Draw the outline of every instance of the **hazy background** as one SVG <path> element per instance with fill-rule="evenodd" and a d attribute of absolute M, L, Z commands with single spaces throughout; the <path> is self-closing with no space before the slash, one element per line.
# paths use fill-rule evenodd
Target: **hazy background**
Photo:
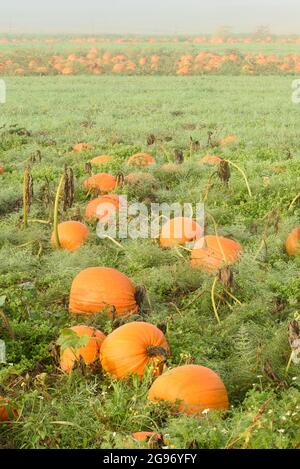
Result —
<path fill-rule="evenodd" d="M 23 33 L 86 33 L 90 34 L 103 33 L 157 33 L 161 34 L 215 32 L 219 26 L 230 26 L 233 32 L 253 32 L 259 25 L 267 25 L 274 33 L 300 33 L 300 0 L 0 0 L 0 32 Z"/>

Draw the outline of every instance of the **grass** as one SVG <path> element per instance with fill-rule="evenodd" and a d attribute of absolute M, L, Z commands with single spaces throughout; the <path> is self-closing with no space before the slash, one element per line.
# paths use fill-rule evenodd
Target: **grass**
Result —
<path fill-rule="evenodd" d="M 7 365 L 0 364 L 1 394 L 8 396 L 21 409 L 18 420 L 0 427 L 0 447 L 31 448 L 83 448 L 140 447 L 147 444 L 134 442 L 130 435 L 132 431 L 153 430 L 163 434 L 166 446 L 173 448 L 295 448 L 300 446 L 299 431 L 300 410 L 299 365 L 292 364 L 286 376 L 285 371 L 290 355 L 287 328 L 300 306 L 299 258 L 288 258 L 283 249 L 284 240 L 291 229 L 299 223 L 300 208 L 298 202 L 288 211 L 291 202 L 299 191 L 300 175 L 299 162 L 300 108 L 291 102 L 291 78 L 275 76 L 130 77 L 7 77 L 7 103 L 1 106 L 0 125 L 16 124 L 31 131 L 29 136 L 10 134 L 1 129 L 0 162 L 6 169 L 0 180 L 0 296 L 6 296 L 4 312 L 15 335 L 15 341 L 0 321 L 0 333 L 7 346 Z M 53 250 L 50 245 L 51 225 L 30 222 L 27 230 L 21 225 L 23 172 L 39 149 L 42 157 L 31 165 L 34 184 L 34 198 L 29 218 L 48 220 L 49 208 L 43 197 L 43 188 L 47 177 L 52 201 L 65 164 L 72 166 L 76 179 L 75 206 L 59 219 L 67 219 L 85 208 L 86 200 L 81 188 L 86 160 L 101 153 L 114 155 L 114 161 L 104 167 L 115 174 L 121 170 L 127 173 L 126 158 L 136 151 L 145 150 L 155 154 L 158 164 L 150 170 L 157 180 L 157 185 L 127 189 L 129 200 L 154 200 L 158 202 L 201 202 L 213 169 L 197 165 L 197 160 L 208 153 L 217 153 L 241 167 L 246 173 L 253 196 L 249 196 L 243 177 L 234 167 L 228 188 L 215 178 L 206 200 L 206 209 L 216 220 L 220 234 L 234 237 L 244 246 L 244 256 L 233 269 L 234 280 L 233 291 L 241 305 L 229 297 L 218 308 L 221 324 L 216 322 L 210 296 L 213 277 L 190 269 L 188 252 L 181 251 L 183 258 L 174 250 L 162 250 L 155 240 L 124 240 L 122 249 L 107 240 L 98 240 L 93 226 L 88 244 L 73 253 Z M 170 415 L 162 405 L 154 405 L 145 399 L 152 379 L 117 382 L 101 373 L 82 376 L 78 370 L 66 377 L 57 368 L 49 351 L 49 344 L 56 340 L 62 328 L 77 323 L 67 312 L 71 281 L 82 268 L 97 265 L 115 267 L 146 286 L 153 310 L 146 319 L 155 324 L 165 322 L 172 354 L 169 367 L 191 362 L 208 366 L 220 374 L 228 390 L 231 406 L 226 416 L 211 412 L 198 418 Z M 159 167 L 176 148 L 182 149 L 186 157 L 179 176 L 162 171 Z M 208 130 L 216 139 L 235 133 L 239 140 L 231 146 L 212 149 L 207 147 Z M 89 321 L 108 334 L 112 322 L 102 316 Z M 70 147 L 82 141 L 92 144 L 94 148 L 82 154 L 74 154 Z M 279 227 L 271 214 L 268 233 L 264 235 L 267 214 L 276 209 L 280 215 Z M 189 136 L 200 141 L 200 149 L 189 154 Z M 149 149 L 146 144 L 146 138 L 152 132 L 160 141 Z M 254 260 L 263 236 L 266 245 Z M 214 227 L 210 220 L 207 232 L 214 233 Z M 219 282 L 214 293 L 222 293 Z"/>

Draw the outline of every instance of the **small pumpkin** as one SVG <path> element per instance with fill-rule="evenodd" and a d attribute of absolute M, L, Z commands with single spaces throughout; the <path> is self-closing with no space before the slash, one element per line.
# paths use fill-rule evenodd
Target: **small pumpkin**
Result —
<path fill-rule="evenodd" d="M 144 167 L 150 166 L 154 164 L 155 164 L 155 160 L 153 156 L 147 153 L 141 152 L 140 152 L 131 156 L 128 160 L 128 165 L 132 165 Z"/>
<path fill-rule="evenodd" d="M 198 365 L 184 365 L 172 369 L 164 373 L 153 382 L 148 394 L 148 399 L 152 401 L 166 401 L 174 404 L 176 410 L 189 415 L 201 413 L 204 409 L 227 409 L 229 404 L 227 392 L 224 384 L 219 376 L 213 371 L 206 367 Z"/>
<path fill-rule="evenodd" d="M 0 174 L 1 176 L 4 172 L 4 167 L 0 165 Z"/>
<path fill-rule="evenodd" d="M 58 234 L 60 246 L 62 248 L 70 251 L 74 251 L 83 245 L 87 239 L 89 235 L 89 231 L 87 227 L 82 223 L 78 221 L 74 221 L 70 220 L 72 221 L 67 221 L 63 222 L 58 225 Z M 57 247 L 55 234 L 53 231 L 51 238 L 51 244 L 55 247 Z"/>
<path fill-rule="evenodd" d="M 136 293 L 136 289 L 132 281 L 124 274 L 115 269 L 106 267 L 91 267 L 81 271 L 74 279 L 71 287 L 69 305 L 69 312 L 75 314 L 85 314 L 105 312 L 111 315 L 114 311 L 117 315 L 127 315 L 138 312 L 138 305 L 135 297 Z"/>
<path fill-rule="evenodd" d="M 224 146 L 227 145 L 235 143 L 237 141 L 237 137 L 234 135 L 227 135 L 227 136 L 220 140 L 219 144 Z"/>
<path fill-rule="evenodd" d="M 102 155 L 95 157 L 89 161 L 93 165 L 98 165 L 107 163 L 111 161 L 112 159 L 112 157 L 108 155 Z"/>
<path fill-rule="evenodd" d="M 136 432 L 132 433 L 132 438 L 133 436 L 134 440 L 141 442 L 148 442 L 146 441 L 153 442 L 162 441 L 162 437 L 159 433 L 155 432 L 145 431 L 138 431 L 140 432 Z"/>
<path fill-rule="evenodd" d="M 100 331 L 92 327 L 87 326 L 83 325 L 77 325 L 70 328 L 70 331 L 72 331 L 79 337 L 86 337 L 87 339 L 86 344 L 78 348 L 68 347 L 60 351 L 60 366 L 63 371 L 67 373 L 70 373 L 78 362 L 83 361 L 86 366 L 90 365 L 100 358 L 99 357 L 101 346 L 106 336 Z"/>
<path fill-rule="evenodd" d="M 121 205 L 122 199 L 119 195 L 110 194 L 112 195 L 104 195 L 90 201 L 86 207 L 85 216 L 86 220 L 91 221 L 99 219 L 103 222 L 107 221 L 111 215 L 113 213 L 119 209 Z"/>
<path fill-rule="evenodd" d="M 136 374 L 141 378 L 145 371 L 146 367 L 153 363 L 154 371 L 156 375 L 161 373 L 165 359 L 169 352 L 169 347 L 163 332 L 155 326 L 149 323 L 143 322 L 131 322 L 121 326 L 108 335 L 103 343 L 100 354 L 101 364 L 104 370 L 108 372 L 118 379 L 124 378 L 130 374 Z"/>
<path fill-rule="evenodd" d="M 300 227 L 295 227 L 288 236 L 286 240 L 285 245 L 286 251 L 289 256 L 300 256 Z"/>
<path fill-rule="evenodd" d="M 200 225 L 196 221 L 191 218 L 187 217 L 176 217 L 164 223 L 161 230 L 160 237 L 160 245 L 163 247 L 171 247 L 177 244 L 183 244 L 200 238 L 202 233 L 202 229 Z"/>
<path fill-rule="evenodd" d="M 192 267 L 198 268 L 205 272 L 215 272 L 225 265 L 232 264 L 238 260 L 242 252 L 242 247 L 237 241 L 220 236 L 208 235 L 198 241 L 197 241 L 191 253 L 191 263 Z"/>
<path fill-rule="evenodd" d="M 0 422 L 7 422 L 12 420 L 18 417 L 18 413 L 9 403 L 8 399 L 3 398 L 5 397 L 0 396 Z"/>
<path fill-rule="evenodd" d="M 83 188 L 86 190 L 97 190 L 101 192 L 102 193 L 107 193 L 115 189 L 117 182 L 116 178 L 112 175 L 107 173 L 99 173 L 92 176 L 91 176 L 83 182 Z"/>
<path fill-rule="evenodd" d="M 89 144 L 85 143 L 79 143 L 75 145 L 74 144 L 73 150 L 74 152 L 79 153 L 83 151 L 84 150 L 88 150 L 92 148 L 93 147 Z"/>
<path fill-rule="evenodd" d="M 204 165 L 218 165 L 222 160 L 222 158 L 216 155 L 207 155 L 205 156 L 199 160 L 199 164 Z"/>

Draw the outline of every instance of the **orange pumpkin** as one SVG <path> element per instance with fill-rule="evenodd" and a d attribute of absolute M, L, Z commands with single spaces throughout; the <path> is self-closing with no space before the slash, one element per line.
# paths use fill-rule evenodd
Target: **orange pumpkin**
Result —
<path fill-rule="evenodd" d="M 154 163 L 155 165 L 155 161 L 154 157 L 149 154 L 143 152 L 139 152 L 131 156 L 128 160 L 128 165 L 132 165 L 144 167 L 153 165 Z"/>
<path fill-rule="evenodd" d="M 78 221 L 68 221 L 58 224 L 58 234 L 60 246 L 62 248 L 71 251 L 75 250 L 82 246 L 87 239 L 89 235 L 89 231 L 87 227 L 82 223 Z M 57 247 L 55 235 L 53 231 L 51 238 L 51 244 L 55 247 Z"/>
<path fill-rule="evenodd" d="M 164 361 L 169 351 L 169 346 L 162 331 L 152 324 L 144 322 L 130 322 L 116 329 L 110 334 L 107 337 L 103 343 L 100 354 L 101 364 L 104 370 L 108 372 L 118 379 L 124 378 L 130 374 L 136 374 L 141 378 L 145 371 L 146 367 L 153 363 L 155 374 L 161 374 Z"/>
<path fill-rule="evenodd" d="M 232 264 L 238 260 L 242 252 L 242 247 L 237 241 L 227 238 L 219 236 L 208 235 L 196 242 L 196 243 L 191 253 L 191 263 L 192 267 L 199 268 L 206 272 L 215 272 L 225 265 Z"/>
<path fill-rule="evenodd" d="M 93 165 L 97 165 L 106 163 L 112 160 L 112 157 L 108 155 L 102 155 L 95 157 L 89 161 Z"/>
<path fill-rule="evenodd" d="M 292 231 L 287 238 L 285 245 L 286 251 L 289 256 L 299 256 L 300 254 L 300 227 L 296 227 L 296 228 L 292 230 Z"/>
<path fill-rule="evenodd" d="M 218 165 L 222 160 L 222 158 L 218 156 L 214 155 L 206 155 L 201 159 L 199 160 L 199 164 L 203 165 Z"/>
<path fill-rule="evenodd" d="M 228 145 L 236 142 L 237 138 L 235 135 L 229 135 L 220 140 L 220 145 Z"/>
<path fill-rule="evenodd" d="M 70 328 L 73 332 L 75 332 L 79 338 L 85 336 L 89 337 L 87 343 L 83 346 L 75 349 L 71 347 L 64 349 L 60 354 L 60 366 L 63 371 L 67 373 L 71 372 L 77 362 L 78 363 L 81 358 L 85 365 L 89 365 L 95 362 L 99 357 L 101 346 L 106 336 L 100 331 L 94 328 L 83 325 L 78 325 Z"/>
<path fill-rule="evenodd" d="M 78 153 L 84 150 L 87 150 L 92 148 L 93 147 L 89 144 L 85 143 L 79 143 L 75 145 L 74 144 L 73 151 L 77 153 Z"/>
<path fill-rule="evenodd" d="M 112 175 L 107 173 L 99 173 L 97 174 L 92 176 L 87 179 L 83 182 L 83 188 L 86 190 L 94 190 L 96 189 L 103 193 L 107 193 L 115 189 L 117 182 L 116 178 Z"/>
<path fill-rule="evenodd" d="M 177 217 L 167 221 L 162 227 L 160 235 L 160 245 L 163 247 L 171 247 L 177 244 L 183 244 L 200 238 L 202 233 L 202 229 L 200 225 L 195 222 L 192 218 L 186 217 Z"/>
<path fill-rule="evenodd" d="M 14 410 L 12 407 L 9 403 L 8 400 L 1 396 L 0 397 L 0 422 L 6 422 L 12 420 L 18 416 L 18 413 L 15 408 Z"/>
<path fill-rule="evenodd" d="M 84 314 L 106 312 L 111 315 L 114 310 L 117 315 L 126 315 L 138 312 L 138 306 L 135 297 L 136 289 L 132 281 L 124 274 L 112 268 L 102 267 L 91 267 L 80 272 L 73 281 L 71 288 L 69 306 L 69 312 L 76 314 Z"/>
<path fill-rule="evenodd" d="M 1 165 L 0 168 L 0 175 L 4 173 L 4 169 Z"/>
<path fill-rule="evenodd" d="M 207 409 L 227 409 L 229 404 L 227 392 L 224 384 L 218 375 L 210 369 L 199 365 L 185 365 L 174 368 L 158 377 L 153 383 L 148 394 L 148 399 L 154 401 L 166 401 L 174 404 L 176 409 L 181 412 L 187 414 L 198 414 Z"/>
<path fill-rule="evenodd" d="M 107 221 L 110 217 L 112 213 L 113 213 L 119 209 L 121 204 L 121 197 L 117 195 L 112 194 L 110 195 L 104 195 L 90 201 L 87 206 L 85 213 L 85 217 L 88 221 L 92 221 L 97 219 L 103 222 Z"/>
<path fill-rule="evenodd" d="M 162 440 L 162 438 L 160 434 L 156 432 L 144 431 L 139 431 L 141 432 L 136 432 L 132 433 L 132 437 L 137 441 L 144 442 L 151 440 L 149 441 L 155 441 Z"/>

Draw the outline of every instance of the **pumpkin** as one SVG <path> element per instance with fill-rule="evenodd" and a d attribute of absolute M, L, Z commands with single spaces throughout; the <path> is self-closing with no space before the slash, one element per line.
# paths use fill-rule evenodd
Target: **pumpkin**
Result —
<path fill-rule="evenodd" d="M 93 147 L 89 144 L 85 143 L 79 143 L 75 145 L 74 144 L 73 151 L 77 153 L 78 153 L 84 150 L 88 150 L 92 148 Z"/>
<path fill-rule="evenodd" d="M 107 173 L 99 173 L 97 174 L 92 176 L 87 179 L 83 182 L 83 188 L 86 190 L 98 190 L 103 193 L 107 193 L 115 189 L 117 182 L 116 178 L 112 175 Z"/>
<path fill-rule="evenodd" d="M 104 195 L 90 201 L 87 206 L 85 213 L 85 217 L 88 221 L 92 221 L 96 219 L 100 220 L 103 222 L 107 221 L 111 215 L 113 213 L 119 209 L 121 204 L 121 197 L 117 195 Z"/>
<path fill-rule="evenodd" d="M 132 433 L 132 437 L 137 441 L 143 442 L 148 441 L 155 441 L 162 440 L 162 436 L 158 433 L 157 432 L 143 431 L 139 431 L 141 432 L 136 432 Z"/>
<path fill-rule="evenodd" d="M 4 173 L 4 166 L 3 168 L 0 164 L 0 175 Z"/>
<path fill-rule="evenodd" d="M 210 369 L 199 365 L 183 365 L 170 370 L 158 377 L 153 383 L 148 394 L 148 399 L 152 401 L 166 401 L 175 405 L 175 409 L 180 412 L 187 414 L 197 414 L 206 409 L 227 409 L 229 404 L 227 392 L 224 384 L 218 375 Z"/>
<path fill-rule="evenodd" d="M 214 155 L 206 155 L 201 159 L 199 160 L 199 164 L 203 165 L 218 165 L 222 160 L 222 158 L 218 156 Z"/>
<path fill-rule="evenodd" d="M 155 326 L 145 322 L 130 322 L 116 329 L 110 334 L 107 337 L 103 343 L 100 354 L 101 364 L 104 370 L 108 372 L 118 379 L 124 378 L 130 374 L 136 374 L 141 378 L 145 371 L 146 367 L 152 363 L 154 366 L 154 371 L 156 375 L 161 373 L 165 359 L 168 354 L 169 350 L 168 344 L 162 331 Z"/>
<path fill-rule="evenodd" d="M 95 157 L 89 161 L 93 165 L 103 164 L 108 162 L 112 160 L 112 157 L 108 155 L 102 155 Z"/>
<path fill-rule="evenodd" d="M 125 176 L 125 183 L 132 185 L 136 185 L 143 184 L 143 182 L 150 183 L 155 183 L 155 179 L 151 174 L 143 172 L 134 172 Z"/>
<path fill-rule="evenodd" d="M 128 160 L 128 165 L 132 165 L 144 167 L 153 165 L 155 162 L 155 161 L 154 157 L 149 154 L 142 152 L 132 155 Z"/>
<path fill-rule="evenodd" d="M 60 246 L 62 248 L 71 251 L 75 250 L 82 246 L 87 239 L 89 235 L 89 231 L 87 227 L 82 223 L 78 221 L 66 221 L 58 224 L 58 234 Z M 53 231 L 51 239 L 51 244 L 55 247 L 57 247 L 55 234 Z"/>
<path fill-rule="evenodd" d="M 228 145 L 236 142 L 237 138 L 235 135 L 228 135 L 219 141 L 220 145 Z"/>
<path fill-rule="evenodd" d="M 90 337 L 85 345 L 78 348 L 69 347 L 61 350 L 60 355 L 60 366 L 63 371 L 67 373 L 70 373 L 74 367 L 81 359 L 85 365 L 89 365 L 95 362 L 99 358 L 100 350 L 102 344 L 106 336 L 100 331 L 94 328 L 83 325 L 77 325 L 70 328 L 78 337 L 83 337 L 85 336 Z"/>
<path fill-rule="evenodd" d="M 86 314 L 104 312 L 108 312 L 111 316 L 113 311 L 118 315 L 126 315 L 138 312 L 138 305 L 135 298 L 136 289 L 132 281 L 124 274 L 115 269 L 106 267 L 90 267 L 80 272 L 73 281 L 71 288 L 69 306 L 69 312 L 76 314 Z"/>
<path fill-rule="evenodd" d="M 285 244 L 286 251 L 289 256 L 299 256 L 300 254 L 300 227 L 296 227 L 288 236 L 286 241 Z"/>
<path fill-rule="evenodd" d="M 202 229 L 200 225 L 195 222 L 192 218 L 186 217 L 177 217 L 167 221 L 162 227 L 160 235 L 160 245 L 163 247 L 171 247 L 177 244 L 183 244 L 192 241 L 201 237 Z"/>
<path fill-rule="evenodd" d="M 13 409 L 8 400 L 1 396 L 0 397 L 0 422 L 6 422 L 12 420 L 18 416 L 16 409 Z"/>
<path fill-rule="evenodd" d="M 242 252 L 242 246 L 236 241 L 225 237 L 210 235 L 208 235 L 197 241 L 191 253 L 191 263 L 192 267 L 199 268 L 203 271 L 208 272 L 215 272 L 225 265 L 232 264 L 238 260 Z"/>

